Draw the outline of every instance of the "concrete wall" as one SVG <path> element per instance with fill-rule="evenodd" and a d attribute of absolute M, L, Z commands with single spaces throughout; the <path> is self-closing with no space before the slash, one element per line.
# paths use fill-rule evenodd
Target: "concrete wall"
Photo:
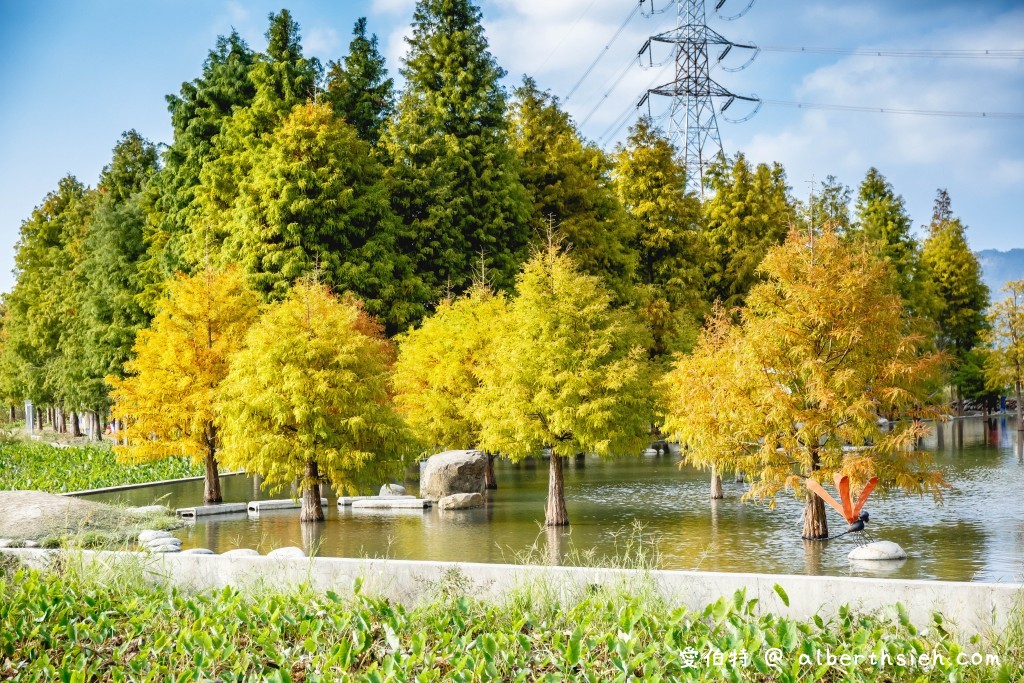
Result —
<path fill-rule="evenodd" d="M 758 610 L 805 620 L 817 613 L 825 618 L 834 616 L 843 604 L 862 611 L 893 613 L 897 601 L 907 609 L 914 624 L 930 625 L 932 613 L 939 612 L 966 635 L 1002 628 L 1013 606 L 1018 606 L 1023 584 L 1000 584 L 810 576 L 656 570 L 656 571 L 343 558 L 281 559 L 266 557 L 233 557 L 171 554 L 153 555 L 126 552 L 80 551 L 70 557 L 92 572 L 105 572 L 121 563 L 143 563 L 150 577 L 195 589 L 261 584 L 284 588 L 306 583 L 320 590 L 347 591 L 358 577 L 363 580 L 363 593 L 387 597 L 406 604 L 433 597 L 444 579 L 456 576 L 469 583 L 463 590 L 476 597 L 498 598 L 514 589 L 552 590 L 568 598 L 583 593 L 591 584 L 630 590 L 655 590 L 672 604 L 699 610 L 720 598 L 745 589 L 747 598 L 759 598 Z M 14 555 L 34 566 L 45 566 L 62 551 L 20 549 L 0 551 Z M 777 583 L 788 594 L 789 606 L 785 606 L 773 588 Z"/>

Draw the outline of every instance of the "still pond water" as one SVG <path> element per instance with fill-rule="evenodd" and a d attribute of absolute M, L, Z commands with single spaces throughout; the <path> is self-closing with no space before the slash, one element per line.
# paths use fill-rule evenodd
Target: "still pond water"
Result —
<path fill-rule="evenodd" d="M 800 537 L 802 502 L 781 493 L 773 510 L 761 503 L 741 501 L 745 485 L 726 480 L 724 500 L 710 501 L 708 474 L 678 466 L 679 453 L 608 462 L 593 458 L 566 461 L 565 480 L 570 529 L 548 530 L 541 527 L 548 474 L 546 460 L 512 465 L 498 460 L 496 467 L 499 490 L 490 492 L 486 508 L 464 511 L 416 511 L 338 510 L 331 497 L 325 524 L 299 524 L 297 510 L 265 512 L 255 518 L 244 514 L 205 518 L 176 532 L 185 547 L 207 547 L 218 553 L 234 548 L 255 548 L 263 552 L 282 546 L 299 546 L 330 556 L 510 563 L 521 562 L 594 564 L 636 553 L 638 541 L 662 569 L 869 576 L 970 581 L 1024 581 L 1024 472 L 1013 419 L 992 419 L 970 418 L 938 426 L 925 443 L 952 486 L 938 505 L 929 497 L 873 494 L 868 503 L 873 537 L 898 542 L 911 555 L 905 562 L 884 569 L 852 563 L 846 557 L 855 544 L 846 537 L 824 542 L 803 542 Z M 90 499 L 142 505 L 160 502 L 174 508 L 199 504 L 204 484 L 194 481 L 94 496 Z M 287 495 L 268 496 L 247 476 L 229 476 L 222 479 L 224 502 L 243 502 Z M 833 534 L 846 528 L 839 516 L 827 510 Z M 408 481 L 409 493 L 416 493 L 416 482 Z"/>

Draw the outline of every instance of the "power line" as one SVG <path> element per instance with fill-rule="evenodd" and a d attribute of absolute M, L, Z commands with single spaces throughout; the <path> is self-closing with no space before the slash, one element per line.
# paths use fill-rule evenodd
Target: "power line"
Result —
<path fill-rule="evenodd" d="M 643 4 L 644 0 L 639 0 L 632 10 L 627 16 L 618 29 L 606 45 L 599 51 L 597 56 L 565 97 L 564 102 L 568 102 L 572 96 L 578 89 L 609 50 L 611 46 L 621 34 L 629 23 L 637 13 Z"/>
<path fill-rule="evenodd" d="M 599 143 L 614 138 L 625 124 L 636 114 L 645 99 L 647 95 L 645 90 L 645 94 L 634 100 L 629 103 L 624 111 L 620 113 L 598 138 Z M 665 72 L 675 64 L 671 62 L 667 62 L 655 75 L 648 87 L 653 87 L 656 83 L 660 81 Z M 664 118 L 664 114 L 658 118 Z"/>
<path fill-rule="evenodd" d="M 597 0 L 592 0 L 589 4 L 579 16 L 569 29 L 563 33 L 561 41 L 551 50 L 538 67 L 533 71 L 535 74 L 541 70 L 555 53 L 563 46 L 568 38 L 573 32 L 584 16 L 586 16 Z"/>
<path fill-rule="evenodd" d="M 627 74 L 632 66 L 637 61 L 636 57 L 631 55 L 622 70 L 609 87 L 603 94 L 583 120 L 580 122 L 580 126 L 584 126 L 596 112 L 604 103 L 614 90 L 621 82 Z"/>
<path fill-rule="evenodd" d="M 832 54 L 862 56 L 951 59 L 1024 59 L 1024 50 L 988 50 L 908 50 L 857 48 L 852 49 L 838 48 L 766 46 L 760 46 L 760 50 L 770 52 Z"/>
<path fill-rule="evenodd" d="M 975 112 L 940 110 L 926 110 L 880 107 L 873 107 L 787 101 L 783 100 L 761 99 L 764 104 L 806 109 L 816 109 L 904 115 L 937 116 L 944 117 L 997 119 L 1006 120 L 1024 120 L 1024 113 L 984 112 Z"/>

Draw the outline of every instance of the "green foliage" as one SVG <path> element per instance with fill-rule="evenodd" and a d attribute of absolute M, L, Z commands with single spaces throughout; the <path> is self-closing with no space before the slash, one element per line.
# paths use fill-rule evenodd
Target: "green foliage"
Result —
<path fill-rule="evenodd" d="M 945 190 L 940 190 L 935 201 L 935 208 L 927 237 L 921 249 L 922 270 L 935 297 L 933 316 L 937 327 L 939 348 L 949 351 L 959 364 L 965 361 L 967 354 L 980 342 L 981 334 L 986 324 L 985 311 L 989 302 L 989 291 L 983 281 L 980 263 L 967 243 L 966 230 L 958 218 L 954 218 L 950 208 L 950 198 Z"/>
<path fill-rule="evenodd" d="M 503 324 L 494 328 L 493 361 L 483 363 L 483 385 L 474 400 L 474 412 L 481 428 L 480 446 L 515 460 L 537 455 L 542 447 L 551 447 L 557 456 L 567 457 L 583 451 L 606 455 L 625 455 L 639 453 L 649 437 L 653 414 L 650 370 L 644 350 L 650 342 L 645 329 L 628 310 L 612 308 L 612 294 L 596 276 L 583 274 L 575 261 L 552 244 L 532 257 L 517 280 L 517 296 L 512 300 Z"/>
<path fill-rule="evenodd" d="M 5 568 L 0 579 L 0 675 L 27 680 L 57 680 L 62 672 L 73 673 L 67 680 L 153 680 L 170 678 L 285 681 L 584 681 L 741 681 L 745 680 L 836 681 L 916 680 L 921 682 L 1018 680 L 1024 672 L 1017 634 L 1011 632 L 983 642 L 980 651 L 1000 656 L 1000 665 L 969 665 L 956 660 L 966 647 L 949 632 L 938 614 L 927 629 L 913 625 L 900 607 L 880 615 L 859 614 L 844 606 L 834 618 L 802 621 L 760 612 L 758 602 L 739 592 L 696 611 L 600 588 L 588 596 L 558 600 L 523 592 L 504 603 L 486 602 L 462 591 L 444 592 L 426 603 L 410 607 L 358 593 L 352 596 L 303 590 L 248 593 L 231 587 L 198 593 L 151 584 L 129 571 L 92 580 L 83 573 L 46 574 L 36 570 Z M 929 668 L 907 660 L 926 654 L 942 655 Z M 847 663 L 817 664 L 829 654 L 848 657 Z"/>
<path fill-rule="evenodd" d="M 356 129 L 361 139 L 376 146 L 386 121 L 392 113 L 394 106 L 394 82 L 388 75 L 384 57 L 379 53 L 377 36 L 373 35 L 368 38 L 366 34 L 366 17 L 361 17 L 356 21 L 348 55 L 341 61 L 329 62 L 327 72 L 326 97 L 333 107 L 334 111 Z"/>
<path fill-rule="evenodd" d="M 60 493 L 202 475 L 202 469 L 186 459 L 175 457 L 154 462 L 131 465 L 119 463 L 111 449 L 100 445 L 76 446 L 60 448 L 46 444 L 15 441 L 0 443 L 0 490 L 36 490 L 54 493 Z"/>
<path fill-rule="evenodd" d="M 144 301 L 152 302 L 159 296 L 162 282 L 179 270 L 184 263 L 186 229 L 198 207 L 195 202 L 202 166 L 218 155 L 214 150 L 214 140 L 234 111 L 249 106 L 255 95 L 255 87 L 249 75 L 255 62 L 255 55 L 238 33 L 233 31 L 228 37 L 220 36 L 204 63 L 201 76 L 182 85 L 179 94 L 167 96 L 174 136 L 173 142 L 164 153 L 164 167 L 150 185 L 143 199 L 143 205 L 147 218 L 146 242 L 147 252 L 142 268 L 145 280 L 148 284 Z"/>
<path fill-rule="evenodd" d="M 426 294 L 420 280 L 413 276 L 410 260 L 400 253 L 398 243 L 400 224 L 390 208 L 382 170 L 368 143 L 359 139 L 354 128 L 335 116 L 328 104 L 299 104 L 244 164 L 251 171 L 237 182 L 237 195 L 224 217 L 226 237 L 219 257 L 225 263 L 237 263 L 249 274 L 251 283 L 269 299 L 282 299 L 297 278 L 317 269 L 325 283 L 353 293 L 365 301 L 368 312 L 383 319 L 393 332 L 423 315 Z"/>
<path fill-rule="evenodd" d="M 1016 396 L 1018 413 L 1018 428 L 1024 428 L 1024 408 L 1021 401 L 1024 388 L 1024 280 L 1016 280 L 1005 284 L 1004 291 L 1007 296 L 993 304 L 988 314 L 988 328 L 983 333 L 983 338 L 989 349 L 985 362 L 985 374 L 988 387 L 996 391 L 1002 391 L 1012 386 Z"/>
<path fill-rule="evenodd" d="M 851 228 L 850 208 L 851 196 L 851 191 L 849 187 L 843 184 L 834 175 L 828 175 L 816 190 L 811 205 L 809 219 L 815 229 L 826 227 L 840 235 L 845 235 Z"/>
<path fill-rule="evenodd" d="M 298 26 L 286 9 L 277 14 L 270 14 L 270 26 L 266 34 L 269 44 L 267 52 L 256 56 L 249 75 L 254 87 L 254 95 L 248 107 L 235 107 L 230 118 L 224 120 L 208 156 L 199 173 L 199 183 L 195 190 L 196 209 L 188 215 L 188 232 L 182 239 L 181 248 L 186 265 L 192 268 L 212 266 L 224 267 L 233 262 L 222 251 L 222 246 L 232 233 L 234 214 L 232 210 L 238 201 L 243 183 L 254 173 L 254 167 L 270 145 L 270 136 L 297 105 L 303 104 L 316 95 L 321 68 L 316 58 L 306 58 L 302 52 Z"/>
<path fill-rule="evenodd" d="M 790 228 L 797 223 L 796 209 L 787 185 L 784 171 L 779 164 L 759 164 L 753 169 L 743 154 L 737 154 L 733 160 L 721 159 L 709 167 L 705 181 L 713 194 L 704 204 L 705 228 L 708 242 L 707 281 L 709 301 L 719 301 L 728 308 L 742 305 L 749 290 L 759 281 L 758 268 L 769 249 L 783 242 Z"/>
<path fill-rule="evenodd" d="M 395 369 L 396 404 L 412 429 L 432 451 L 475 448 L 479 442 L 480 424 L 473 410 L 473 397 L 479 389 L 491 345 L 507 314 L 507 299 L 500 293 L 495 293 L 483 284 L 476 284 L 462 298 L 443 300 L 432 315 L 424 320 L 421 325 L 398 338 L 398 357 Z"/>
<path fill-rule="evenodd" d="M 390 407 L 390 373 L 394 352 L 379 328 L 351 297 L 336 298 L 325 286 L 304 282 L 297 284 L 283 301 L 271 304 L 249 331 L 244 348 L 233 356 L 218 405 L 218 421 L 223 439 L 222 462 L 263 476 L 268 489 L 278 490 L 302 476 L 302 491 L 328 480 L 337 492 L 356 489 L 362 475 L 375 468 L 378 473 L 397 463 L 414 446 L 404 423 Z"/>
<path fill-rule="evenodd" d="M 906 211 L 903 197 L 896 194 L 892 186 L 876 168 L 871 167 L 860 186 L 855 206 L 855 220 L 848 233 L 849 238 L 871 244 L 873 249 L 892 266 L 894 277 L 894 287 L 899 292 L 910 315 L 930 317 L 934 304 L 921 272 L 920 255 L 920 246 L 910 232 L 911 220 Z"/>
<path fill-rule="evenodd" d="M 95 197 L 74 177 L 68 176 L 60 180 L 57 190 L 51 192 L 22 225 L 15 253 L 17 283 L 5 300 L 8 316 L 4 324 L 6 365 L 11 372 L 15 393 L 40 405 L 60 400 L 68 385 L 60 381 L 61 349 L 71 347 L 69 320 L 78 315 L 76 308 L 76 270 L 81 257 L 86 226 Z"/>
<path fill-rule="evenodd" d="M 631 130 L 627 142 L 616 149 L 615 184 L 619 198 L 633 224 L 639 263 L 636 279 L 643 285 L 634 293 L 634 301 L 652 331 L 655 357 L 690 348 L 692 340 L 687 333 L 704 313 L 704 262 L 707 257 L 706 242 L 701 231 L 701 207 L 698 197 L 685 191 L 685 169 L 678 159 L 677 151 L 659 130 L 653 129 L 649 120 L 643 118 Z"/>
<path fill-rule="evenodd" d="M 508 289 L 523 259 L 529 237 L 528 224 L 529 201 L 519 180 L 505 120 L 506 96 L 499 80 L 505 75 L 488 50 L 479 9 L 466 0 L 419 0 L 415 9 L 410 48 L 402 73 L 407 82 L 395 114 L 381 141 L 383 151 L 390 159 L 389 175 L 392 186 L 393 206 L 405 223 L 407 252 L 415 259 L 416 272 L 430 289 L 432 301 L 440 300 L 446 287 L 458 293 L 470 286 L 473 266 L 484 254 L 496 287 Z"/>
<path fill-rule="evenodd" d="M 583 272 L 601 277 L 622 300 L 627 297 L 637 264 L 636 247 L 633 243 L 636 227 L 624 213 L 611 177 L 612 163 L 608 155 L 596 145 L 584 143 L 567 114 L 560 109 L 557 98 L 538 90 L 533 80 L 527 78 L 515 93 L 516 99 L 512 114 L 512 143 L 521 166 L 520 177 L 531 199 L 533 208 L 530 223 L 538 241 L 554 227 L 564 236 Z"/>

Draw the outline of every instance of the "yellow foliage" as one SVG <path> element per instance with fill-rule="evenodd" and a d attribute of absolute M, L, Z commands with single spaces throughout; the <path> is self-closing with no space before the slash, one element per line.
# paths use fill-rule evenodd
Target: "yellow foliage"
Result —
<path fill-rule="evenodd" d="M 264 476 L 266 488 L 277 491 L 302 476 L 303 491 L 327 479 L 339 494 L 356 488 L 361 474 L 401 464 L 401 458 L 415 446 L 406 424 L 391 408 L 392 347 L 358 302 L 348 297 L 337 298 L 323 285 L 300 281 L 283 301 L 269 305 L 247 334 L 245 348 L 234 355 L 218 406 L 218 420 L 223 442 L 220 458 L 225 464 Z M 308 465 L 316 464 L 317 481 L 307 480 Z"/>
<path fill-rule="evenodd" d="M 801 490 L 802 478 L 813 475 L 819 481 L 830 481 L 836 471 L 849 475 L 856 491 L 872 476 L 879 476 L 882 485 L 937 494 L 943 484 L 940 474 L 929 469 L 929 457 L 917 445 L 927 429 L 919 418 L 929 416 L 930 387 L 940 375 L 945 356 L 927 351 L 927 339 L 913 332 L 917 322 L 906 318 L 899 295 L 891 291 L 889 266 L 860 247 L 844 243 L 830 231 L 816 236 L 793 230 L 784 244 L 770 250 L 760 268 L 766 280 L 752 289 L 736 323 L 731 312 L 717 308 L 691 356 L 680 356 L 662 383 L 667 432 L 676 435 L 686 447 L 686 460 L 696 465 L 740 472 L 753 481 L 748 495 L 771 499 L 786 486 Z M 881 417 L 900 419 L 883 428 Z"/>
<path fill-rule="evenodd" d="M 116 446 L 118 456 L 129 462 L 140 462 L 173 455 L 184 455 L 200 461 L 216 449 L 217 441 L 213 427 L 214 409 L 222 381 L 227 374 L 229 356 L 240 348 L 245 334 L 258 312 L 258 300 L 238 268 L 230 268 L 222 272 L 207 270 L 191 277 L 180 274 L 167 283 L 165 296 L 149 329 L 139 330 L 134 347 L 135 358 L 126 364 L 126 378 L 107 377 L 113 401 L 112 416 L 124 422 L 127 445 Z"/>
<path fill-rule="evenodd" d="M 396 404 L 414 431 L 431 451 L 474 448 L 478 445 L 480 425 L 472 410 L 471 399 L 480 386 L 480 379 L 491 341 L 506 313 L 506 300 L 503 294 L 493 292 L 485 285 L 476 285 L 459 299 L 443 301 L 432 316 L 424 320 L 421 326 L 400 336 L 398 358 L 395 370 Z"/>

